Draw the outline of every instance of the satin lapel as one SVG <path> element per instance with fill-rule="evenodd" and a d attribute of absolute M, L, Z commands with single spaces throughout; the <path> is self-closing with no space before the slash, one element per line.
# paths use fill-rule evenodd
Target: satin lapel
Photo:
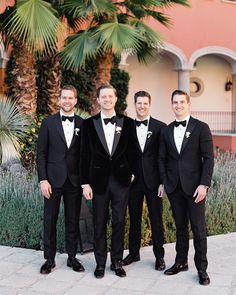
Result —
<path fill-rule="evenodd" d="M 80 128 L 79 130 L 78 124 L 79 126 L 79 121 L 77 116 L 75 116 L 74 123 L 74 131 L 71 143 L 69 148 L 73 145 L 75 141 L 77 136 L 79 136 Z M 75 130 L 77 127 L 77 131 L 76 132 L 78 135 L 75 134 Z"/>
<path fill-rule="evenodd" d="M 146 150 L 149 143 L 150 143 L 153 131 L 153 122 L 151 117 L 150 117 L 148 129 L 147 134 L 146 140 L 145 144 L 144 151 Z"/>
<path fill-rule="evenodd" d="M 66 146 L 67 146 L 65 137 L 64 133 L 61 119 L 60 114 L 59 112 L 58 112 L 55 117 L 55 124 L 57 129 L 59 133 L 59 134 L 63 140 Z"/>
<path fill-rule="evenodd" d="M 182 144 L 180 154 L 182 153 L 186 146 L 189 141 L 190 137 L 192 132 L 195 127 L 196 123 L 196 120 L 194 118 L 190 117 L 186 130 Z"/>
<path fill-rule="evenodd" d="M 109 151 L 106 141 L 104 132 L 102 124 L 101 117 L 100 115 L 97 115 L 93 120 L 94 125 L 99 138 L 105 150 L 108 154 L 110 154 Z"/>
<path fill-rule="evenodd" d="M 139 142 L 137 134 L 137 128 L 135 123 L 134 122 L 135 126 L 135 137 L 137 144 L 137 145 L 139 149 L 140 153 L 142 153 L 142 152 Z"/>
<path fill-rule="evenodd" d="M 122 117 L 118 117 L 117 115 L 117 121 L 115 131 L 113 144 L 112 149 L 111 156 L 113 155 L 117 147 L 121 134 L 123 126 L 124 118 Z"/>
<path fill-rule="evenodd" d="M 168 134 L 170 142 L 178 155 L 179 153 L 176 146 L 174 138 L 174 123 L 172 122 L 169 126 L 168 130 L 169 134 Z"/>

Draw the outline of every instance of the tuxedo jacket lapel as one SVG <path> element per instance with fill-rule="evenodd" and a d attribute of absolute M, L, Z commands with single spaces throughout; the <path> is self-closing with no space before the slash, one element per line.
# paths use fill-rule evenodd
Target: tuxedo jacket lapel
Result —
<path fill-rule="evenodd" d="M 98 115 L 93 118 L 93 122 L 98 136 L 105 150 L 108 154 L 110 154 L 106 141 L 104 132 L 101 119 L 100 112 Z"/>
<path fill-rule="evenodd" d="M 151 116 L 150 118 L 148 128 L 146 140 L 144 148 L 144 153 L 147 148 L 149 143 L 150 143 L 152 134 L 153 132 L 153 122 Z"/>
<path fill-rule="evenodd" d="M 59 133 L 59 134 L 63 140 L 66 146 L 67 146 L 65 137 L 62 124 L 60 113 L 58 112 L 55 117 L 55 124 L 57 129 Z"/>
<path fill-rule="evenodd" d="M 169 132 L 168 134 L 170 142 L 178 155 L 179 153 L 176 146 L 174 138 L 174 123 L 172 122 L 169 126 L 168 130 Z"/>
<path fill-rule="evenodd" d="M 118 117 L 117 115 L 117 120 L 116 125 L 114 137 L 112 149 L 111 155 L 112 157 L 117 147 L 121 134 L 123 126 L 124 118 L 122 117 Z"/>
<path fill-rule="evenodd" d="M 80 127 L 78 127 L 79 125 L 79 120 L 77 116 L 75 114 L 74 125 L 74 130 L 72 140 L 69 148 L 71 148 L 71 147 L 74 143 L 76 139 L 76 137 L 79 136 L 75 134 L 75 129 Z M 80 132 L 80 130 L 77 131 Z"/>
<path fill-rule="evenodd" d="M 180 154 L 182 153 L 186 146 L 189 141 L 190 137 L 192 132 L 195 127 L 196 123 L 196 120 L 190 116 L 190 117 L 186 130 L 182 144 Z M 185 135 L 189 133 L 189 136 Z"/>

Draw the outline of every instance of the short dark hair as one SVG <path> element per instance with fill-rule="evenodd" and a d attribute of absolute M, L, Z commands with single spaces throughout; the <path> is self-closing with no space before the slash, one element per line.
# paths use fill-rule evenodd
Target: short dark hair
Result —
<path fill-rule="evenodd" d="M 104 83 L 106 84 L 102 84 L 97 90 L 97 97 L 99 97 L 101 90 L 106 89 L 112 89 L 114 92 L 115 96 L 117 96 L 117 92 L 115 88 L 110 84 L 108 83 Z"/>
<path fill-rule="evenodd" d="M 175 90 L 172 92 L 171 99 L 171 103 L 173 103 L 173 99 L 175 95 L 185 95 L 186 99 L 189 104 L 190 100 L 190 97 L 188 93 L 184 91 L 180 90 Z"/>
<path fill-rule="evenodd" d="M 140 97 L 148 97 L 149 99 L 149 103 L 151 103 L 151 96 L 147 91 L 141 90 L 143 91 L 139 91 L 134 94 L 134 102 L 136 103 L 137 102 L 137 98 Z"/>
<path fill-rule="evenodd" d="M 68 85 L 63 85 L 63 86 L 60 91 L 60 97 L 63 90 L 69 90 L 73 92 L 76 99 L 77 97 L 77 91 L 76 87 L 75 87 L 72 85 L 66 84 Z"/>

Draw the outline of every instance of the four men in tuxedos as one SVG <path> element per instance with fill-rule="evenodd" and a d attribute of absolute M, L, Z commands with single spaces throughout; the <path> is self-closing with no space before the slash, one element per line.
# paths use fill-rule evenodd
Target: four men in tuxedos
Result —
<path fill-rule="evenodd" d="M 62 88 L 59 100 L 60 111 L 44 120 L 40 128 L 37 146 L 37 168 L 40 184 L 40 188 L 44 197 L 44 257 L 46 261 L 42 266 L 40 270 L 41 274 L 48 274 L 55 266 L 56 242 L 56 226 L 62 195 L 64 200 L 65 220 L 65 232 L 66 250 L 68 254 L 67 266 L 72 267 L 74 271 L 84 271 L 84 268 L 76 258 L 77 247 L 79 235 L 79 220 L 82 194 L 82 190 L 80 186 L 79 175 L 80 149 L 80 132 L 82 125 L 82 119 L 74 114 L 74 107 L 77 102 L 77 90 L 73 86 L 67 85 Z"/>
<path fill-rule="evenodd" d="M 127 265 L 135 261 L 139 261 L 140 260 L 141 228 L 143 203 L 145 194 L 151 223 L 153 247 L 153 251 L 156 258 L 155 269 L 158 270 L 165 270 L 164 251 L 163 245 L 164 243 L 164 235 L 162 215 L 162 200 L 158 195 L 158 189 L 160 181 L 158 166 L 158 155 L 160 140 L 161 129 L 166 124 L 151 117 L 149 113 L 151 104 L 151 97 L 149 93 L 145 91 L 140 91 L 134 94 L 134 99 L 136 114 L 136 118 L 135 123 L 136 127 L 136 143 L 138 147 L 139 157 L 135 164 L 135 178 L 131 186 L 128 205 L 129 209 L 130 219 L 129 248 L 129 253 L 123 261 L 123 265 Z"/>
<path fill-rule="evenodd" d="M 173 111 L 176 117 L 176 121 L 163 128 L 160 144 L 159 163 L 161 177 L 171 205 L 176 226 L 176 256 L 174 265 L 165 271 L 165 275 L 173 275 L 179 272 L 188 270 L 189 231 L 188 226 L 189 219 L 193 235 L 193 240 L 195 251 L 194 261 L 198 272 L 200 285 L 207 285 L 211 282 L 207 272 L 207 247 L 205 213 L 205 199 L 207 191 L 211 184 L 214 162 L 212 137 L 208 125 L 190 116 L 190 99 L 188 94 L 179 90 L 175 90 L 172 94 L 171 102 Z"/>
<path fill-rule="evenodd" d="M 125 215 L 128 199 L 128 192 L 133 172 L 132 168 L 133 164 L 136 159 L 136 148 L 134 144 L 134 124 L 131 118 L 121 115 L 115 113 L 115 106 L 117 99 L 116 91 L 111 85 L 107 84 L 101 86 L 97 92 L 97 100 L 101 108 L 100 113 L 84 121 L 82 133 L 81 150 L 81 182 L 83 189 L 83 195 L 88 200 L 92 199 L 93 207 L 94 229 L 94 252 L 97 265 L 94 274 L 96 278 L 101 278 L 104 276 L 107 257 L 107 238 L 106 233 L 109 214 L 109 204 L 111 204 L 112 236 L 111 237 L 111 268 L 117 276 L 123 277 L 127 275 L 122 265 L 124 238 L 124 231 Z"/>

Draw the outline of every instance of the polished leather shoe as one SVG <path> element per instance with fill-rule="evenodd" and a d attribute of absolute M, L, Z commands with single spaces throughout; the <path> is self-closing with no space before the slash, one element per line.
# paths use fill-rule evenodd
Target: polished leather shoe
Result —
<path fill-rule="evenodd" d="M 98 266 L 98 264 L 94 272 L 94 276 L 99 279 L 99 278 L 103 278 L 105 273 L 105 267 L 101 266 Z"/>
<path fill-rule="evenodd" d="M 125 277 L 126 275 L 126 273 L 122 266 L 122 261 L 114 261 L 116 262 L 112 262 L 110 268 L 113 272 L 114 271 L 117 276 L 121 277 Z"/>
<path fill-rule="evenodd" d="M 210 284 L 210 279 L 206 271 L 200 271 L 198 272 L 199 280 L 199 284 L 203 285 L 205 286 Z"/>
<path fill-rule="evenodd" d="M 67 264 L 67 266 L 72 268 L 74 271 L 79 272 L 84 272 L 85 270 L 83 266 L 79 261 L 77 258 L 73 257 L 68 257 Z"/>
<path fill-rule="evenodd" d="M 55 268 L 56 264 L 55 266 L 55 261 L 47 260 L 46 261 L 41 267 L 40 270 L 41 275 L 42 274 L 47 274 L 51 273 L 52 269 Z"/>
<path fill-rule="evenodd" d="M 157 258 L 156 261 L 155 265 L 155 269 L 159 271 L 163 271 L 166 267 L 165 262 L 163 258 Z"/>
<path fill-rule="evenodd" d="M 140 255 L 135 255 L 135 256 L 131 254 L 128 254 L 122 261 L 122 265 L 128 265 L 134 262 L 140 261 Z"/>
<path fill-rule="evenodd" d="M 187 263 L 183 264 L 181 264 L 175 263 L 171 268 L 167 269 L 164 273 L 166 275 L 174 275 L 178 273 L 183 271 L 187 271 L 188 269 L 188 265 Z"/>

